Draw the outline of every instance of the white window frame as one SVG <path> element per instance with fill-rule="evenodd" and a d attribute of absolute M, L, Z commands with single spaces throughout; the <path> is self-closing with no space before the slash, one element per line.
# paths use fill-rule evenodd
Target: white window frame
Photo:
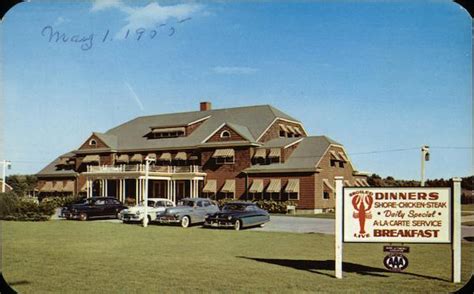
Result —
<path fill-rule="evenodd" d="M 231 138 L 231 133 L 227 130 L 223 130 L 220 134 L 220 138 L 224 138 L 227 139 Z"/>
<path fill-rule="evenodd" d="M 93 146 L 96 147 L 97 145 L 97 140 L 96 140 L 92 138 L 92 139 L 89 140 L 89 146 Z"/>

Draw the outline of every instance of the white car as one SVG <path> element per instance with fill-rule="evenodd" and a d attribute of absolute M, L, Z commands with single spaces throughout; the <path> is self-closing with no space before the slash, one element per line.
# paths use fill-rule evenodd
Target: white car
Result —
<path fill-rule="evenodd" d="M 157 213 L 165 211 L 166 208 L 173 207 L 175 206 L 174 202 L 168 199 L 164 198 L 148 198 L 148 221 L 152 221 L 156 219 Z M 143 220 L 145 212 L 144 201 L 141 201 L 138 205 L 125 209 L 120 212 L 120 218 L 124 222 L 139 222 Z"/>

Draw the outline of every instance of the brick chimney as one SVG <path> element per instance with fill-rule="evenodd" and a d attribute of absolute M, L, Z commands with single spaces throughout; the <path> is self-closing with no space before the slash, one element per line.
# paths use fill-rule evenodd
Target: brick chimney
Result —
<path fill-rule="evenodd" d="M 212 109 L 212 105 L 211 102 L 206 101 L 204 102 L 200 102 L 200 111 L 205 111 L 210 110 Z"/>

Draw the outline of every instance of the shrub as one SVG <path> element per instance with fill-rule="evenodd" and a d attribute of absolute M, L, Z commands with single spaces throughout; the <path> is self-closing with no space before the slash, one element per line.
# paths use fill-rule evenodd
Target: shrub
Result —
<path fill-rule="evenodd" d="M 16 213 L 17 203 L 18 203 L 18 199 L 14 193 L 12 192 L 9 192 L 5 193 L 0 193 L 0 219 L 3 219 L 8 216 L 12 215 Z"/>
<path fill-rule="evenodd" d="M 24 197 L 19 198 L 13 193 L 0 193 L 0 219 L 7 220 L 32 221 L 44 221 L 49 219 L 51 215 L 55 213 L 55 204 L 51 202 L 46 202 L 39 204 L 34 198 Z"/>
<path fill-rule="evenodd" d="M 57 208 L 67 206 L 80 200 L 84 198 L 83 196 L 75 195 L 71 195 L 69 196 L 62 196 L 50 197 L 46 197 L 42 199 L 41 203 L 52 203 L 50 204 Z"/>
<path fill-rule="evenodd" d="M 257 206 L 271 213 L 287 213 L 287 206 L 296 204 L 292 201 L 285 201 L 265 200 L 259 200 L 257 201 L 256 202 Z"/>

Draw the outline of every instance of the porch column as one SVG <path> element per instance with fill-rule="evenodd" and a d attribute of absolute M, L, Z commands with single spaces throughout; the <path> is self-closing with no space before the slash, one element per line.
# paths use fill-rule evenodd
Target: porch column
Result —
<path fill-rule="evenodd" d="M 90 198 L 90 191 L 89 187 L 90 185 L 90 181 L 87 177 L 86 180 L 86 194 L 87 196 L 85 197 Z"/>
<path fill-rule="evenodd" d="M 176 181 L 174 180 L 171 181 L 172 195 L 172 201 L 175 202 L 176 202 Z"/>
<path fill-rule="evenodd" d="M 189 196 L 190 198 L 194 198 L 193 188 L 193 184 L 194 180 L 191 179 L 190 182 L 190 189 L 189 193 L 190 191 L 190 196 Z"/>
<path fill-rule="evenodd" d="M 116 193 L 119 200 L 119 201 L 123 202 L 122 195 L 122 179 L 118 179 L 116 183 Z"/>
<path fill-rule="evenodd" d="M 138 197 L 139 189 L 139 180 L 137 177 L 136 182 L 136 189 L 135 193 L 136 191 L 135 195 L 136 203 L 137 205 L 139 200 L 138 199 L 139 195 Z"/>
<path fill-rule="evenodd" d="M 104 182 L 104 196 L 109 196 L 108 193 L 108 179 L 105 179 Z"/>
<path fill-rule="evenodd" d="M 167 179 L 167 184 L 166 195 L 167 199 L 171 200 L 171 196 L 170 191 L 171 193 L 170 188 L 170 181 L 171 180 Z"/>
<path fill-rule="evenodd" d="M 122 196 L 124 203 L 126 200 L 126 179 L 122 179 Z"/>

